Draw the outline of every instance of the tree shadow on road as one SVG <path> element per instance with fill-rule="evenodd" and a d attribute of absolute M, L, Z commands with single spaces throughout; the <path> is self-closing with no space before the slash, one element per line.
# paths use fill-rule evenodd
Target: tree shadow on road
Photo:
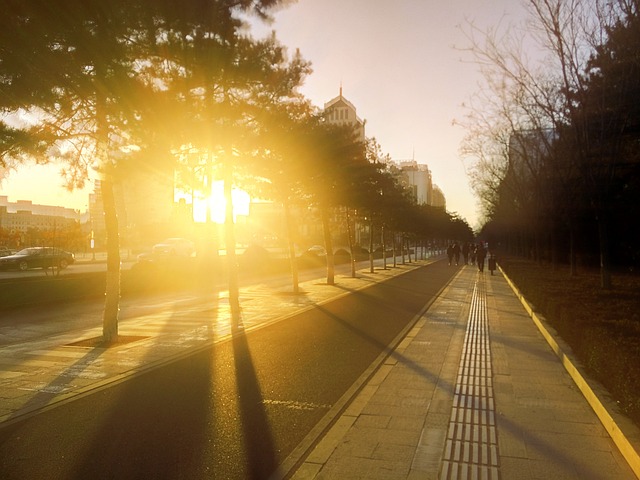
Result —
<path fill-rule="evenodd" d="M 266 479 L 279 466 L 275 450 L 274 441 L 264 404 L 260 386 L 253 362 L 247 338 L 244 332 L 235 333 L 233 338 L 234 358 L 237 380 L 237 386 L 242 427 L 248 463 L 249 474 L 251 479 Z"/>

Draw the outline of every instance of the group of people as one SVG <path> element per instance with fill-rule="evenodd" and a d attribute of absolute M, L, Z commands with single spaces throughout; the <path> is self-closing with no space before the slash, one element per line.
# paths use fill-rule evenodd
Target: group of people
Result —
<path fill-rule="evenodd" d="M 487 246 L 481 241 L 477 244 L 465 242 L 460 246 L 457 241 L 449 245 L 447 249 L 447 253 L 449 265 L 452 265 L 455 261 L 455 265 L 460 265 L 461 254 L 464 265 L 472 264 L 477 264 L 480 273 L 484 271 L 485 260 L 487 256 Z M 489 259 L 489 268 L 492 275 L 496 267 L 495 256 L 490 254 Z"/>

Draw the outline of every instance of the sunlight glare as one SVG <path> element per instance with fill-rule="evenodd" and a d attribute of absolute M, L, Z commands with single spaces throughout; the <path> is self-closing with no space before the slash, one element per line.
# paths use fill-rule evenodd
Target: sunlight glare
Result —
<path fill-rule="evenodd" d="M 207 219 L 208 206 L 210 209 L 212 222 L 220 224 L 224 223 L 225 219 L 226 200 L 224 197 L 224 184 L 221 180 L 213 183 L 211 195 L 207 198 L 200 197 L 196 195 L 193 201 L 193 211 L 194 221 L 200 223 L 205 223 Z M 234 221 L 236 221 L 237 216 L 241 215 L 245 216 L 249 215 L 250 201 L 250 197 L 248 193 L 242 190 L 234 188 L 232 192 L 232 198 L 234 210 Z"/>

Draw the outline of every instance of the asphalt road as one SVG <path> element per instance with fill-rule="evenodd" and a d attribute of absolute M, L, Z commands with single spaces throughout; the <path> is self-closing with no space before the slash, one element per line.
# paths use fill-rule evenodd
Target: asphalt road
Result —
<path fill-rule="evenodd" d="M 265 328 L 250 332 L 170 364 L 8 426 L 0 426 L 0 479 L 266 479 L 352 386 L 424 306 L 431 301 L 457 270 L 441 261 L 336 300 Z"/>

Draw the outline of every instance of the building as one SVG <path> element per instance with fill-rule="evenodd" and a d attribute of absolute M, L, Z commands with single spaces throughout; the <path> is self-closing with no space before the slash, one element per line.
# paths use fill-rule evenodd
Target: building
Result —
<path fill-rule="evenodd" d="M 81 243 L 80 225 L 81 215 L 79 211 L 64 207 L 34 204 L 30 201 L 22 200 L 10 203 L 7 196 L 0 196 L 0 245 L 18 248 L 25 246 L 31 246 L 52 245 L 66 247 L 75 247 Z"/>
<path fill-rule="evenodd" d="M 399 168 L 405 181 L 411 188 L 415 202 L 419 205 L 433 205 L 433 192 L 432 175 L 427 165 L 419 164 L 414 160 L 396 162 Z"/>
<path fill-rule="evenodd" d="M 416 203 L 420 205 L 428 205 L 445 209 L 446 211 L 446 201 L 445 196 L 441 189 L 433 183 L 432 175 L 427 165 L 423 164 L 419 164 L 414 160 L 393 162 L 401 172 L 402 177 L 407 185 L 411 188 Z"/>
<path fill-rule="evenodd" d="M 35 204 L 27 200 L 20 200 L 16 202 L 9 202 L 8 196 L 0 196 L 0 228 L 11 234 L 23 234 L 30 230 L 51 231 L 67 227 L 80 222 L 80 212 L 76 210 L 64 207 Z"/>
<path fill-rule="evenodd" d="M 342 95 L 342 87 L 340 87 L 340 95 L 325 103 L 324 108 L 324 116 L 326 121 L 331 124 L 340 125 L 350 124 L 355 126 L 359 141 L 365 142 L 365 122 L 358 117 L 355 106 Z"/>
<path fill-rule="evenodd" d="M 433 185 L 432 201 L 431 205 L 435 207 L 439 207 L 446 210 L 446 199 L 444 194 L 440 188 L 436 185 Z"/>
<path fill-rule="evenodd" d="M 0 195 L 0 207 L 6 207 L 8 213 L 14 213 L 21 211 L 30 212 L 35 215 L 40 215 L 56 217 L 69 218 L 76 220 L 80 220 L 80 215 L 79 211 L 69 208 L 57 206 L 34 204 L 29 200 L 19 200 L 16 202 L 9 202 L 8 197 Z"/>

